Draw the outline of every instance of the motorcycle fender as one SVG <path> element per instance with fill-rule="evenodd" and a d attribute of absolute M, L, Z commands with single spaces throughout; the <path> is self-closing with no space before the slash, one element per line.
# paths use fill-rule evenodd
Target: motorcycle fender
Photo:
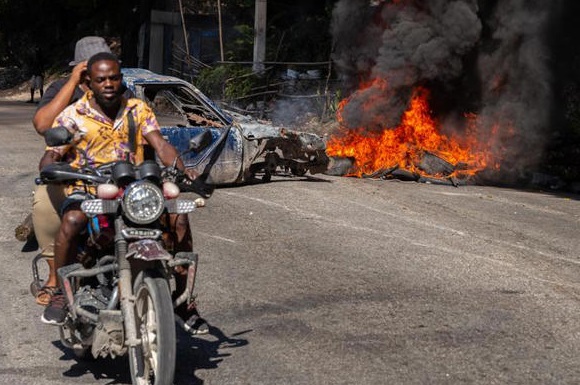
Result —
<path fill-rule="evenodd" d="M 138 259 L 146 261 L 163 260 L 168 260 L 172 259 L 172 255 L 166 251 L 163 247 L 158 241 L 150 239 L 145 239 L 133 242 L 129 244 L 128 251 L 126 257 L 129 258 Z"/>

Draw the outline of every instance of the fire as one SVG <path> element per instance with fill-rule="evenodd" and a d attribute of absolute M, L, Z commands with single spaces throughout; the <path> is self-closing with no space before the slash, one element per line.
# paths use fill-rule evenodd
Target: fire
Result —
<path fill-rule="evenodd" d="M 450 174 L 445 175 L 435 174 L 429 176 L 442 177 L 466 177 L 486 168 L 493 160 L 487 144 L 479 143 L 476 138 L 477 128 L 477 118 L 475 114 L 466 115 L 468 131 L 460 138 L 445 135 L 440 132 L 438 123 L 433 119 L 428 103 L 429 92 L 425 88 L 419 87 L 414 90 L 407 110 L 403 115 L 400 125 L 394 128 L 384 127 L 380 130 L 374 130 L 371 134 L 363 126 L 352 130 L 346 130 L 339 136 L 332 137 L 327 144 L 327 152 L 330 156 L 339 157 L 350 157 L 356 159 L 351 175 L 359 177 L 382 170 L 397 167 L 421 175 L 428 175 L 420 166 L 422 158 L 426 152 L 444 160 L 454 167 L 454 171 Z M 339 123 L 344 127 L 342 112 L 350 99 L 344 99 L 339 105 L 337 116 Z M 385 81 L 377 80 L 379 87 L 386 87 Z M 362 88 L 366 88 L 371 85 L 367 84 Z"/>

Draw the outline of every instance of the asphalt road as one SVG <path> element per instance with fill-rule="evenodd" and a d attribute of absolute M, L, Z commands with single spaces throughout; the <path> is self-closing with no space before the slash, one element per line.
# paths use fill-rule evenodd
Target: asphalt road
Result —
<path fill-rule="evenodd" d="M 211 334 L 202 338 L 190 338 L 180 333 L 176 384 L 580 384 L 580 203 L 578 197 L 486 187 L 448 187 L 422 184 L 317 176 L 302 178 L 274 178 L 273 183 L 217 189 L 205 208 L 193 213 L 195 244 L 201 258 L 197 287 L 200 310 L 212 325 Z M 43 145 L 29 123 L 34 107 L 20 102 L 0 102 L 0 280 L 5 284 L 0 293 L 0 384 L 113 384 L 130 382 L 126 360 L 78 361 L 60 345 L 56 329 L 39 323 L 40 309 L 28 292 L 32 252 L 21 252 L 23 245 L 14 239 L 13 229 L 30 211 L 32 184 Z"/>

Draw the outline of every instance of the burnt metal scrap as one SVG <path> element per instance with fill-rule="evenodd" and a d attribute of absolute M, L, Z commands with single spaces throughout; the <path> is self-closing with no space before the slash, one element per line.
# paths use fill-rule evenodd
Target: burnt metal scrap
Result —
<path fill-rule="evenodd" d="M 461 172 L 467 170 L 467 165 L 463 163 L 453 164 L 438 156 L 428 151 L 423 151 L 420 156 L 416 166 L 417 171 L 413 171 L 409 169 L 396 165 L 379 169 L 371 173 L 361 175 L 362 178 L 373 179 L 410 181 L 414 182 L 456 186 L 475 184 L 475 180 L 472 176 Z M 331 158 L 331 160 L 328 171 L 324 174 L 339 176 L 345 176 L 354 175 L 356 170 L 354 158 Z"/>
<path fill-rule="evenodd" d="M 243 180 L 249 180 L 260 176 L 263 181 L 269 181 L 272 175 L 284 173 L 302 177 L 308 172 L 312 174 L 320 173 L 327 170 L 329 159 L 326 154 L 326 145 L 322 138 L 316 134 L 292 130 L 263 123 L 247 118 L 235 115 L 241 131 L 246 141 L 247 153 L 250 157 L 246 162 L 250 166 L 244 168 Z"/>
<path fill-rule="evenodd" d="M 123 69 L 125 85 L 139 98 L 147 102 L 154 111 L 161 126 L 161 131 L 165 138 L 181 152 L 188 151 L 190 140 L 204 130 L 211 131 L 213 144 L 198 153 L 190 152 L 182 157 L 187 168 L 195 169 L 210 185 L 225 185 L 243 183 L 256 178 L 269 181 L 272 175 L 282 172 L 297 176 L 320 173 L 326 170 L 329 162 L 325 151 L 326 147 L 322 138 L 315 134 L 289 130 L 233 112 L 223 110 L 190 83 L 178 78 L 155 74 L 147 69 Z"/>

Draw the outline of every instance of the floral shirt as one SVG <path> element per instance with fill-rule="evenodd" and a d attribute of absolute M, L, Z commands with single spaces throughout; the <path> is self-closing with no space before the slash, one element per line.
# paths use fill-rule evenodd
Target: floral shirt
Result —
<path fill-rule="evenodd" d="M 91 107 L 89 102 L 93 97 L 93 93 L 89 90 L 80 100 L 69 106 L 59 114 L 53 123 L 53 127 L 64 126 L 74 135 L 74 144 L 47 148 L 58 153 L 63 156 L 70 150 L 75 151 L 70 165 L 76 168 L 83 167 L 96 167 L 106 163 L 121 160 L 128 160 L 135 164 L 140 164 L 144 159 L 144 147 L 145 141 L 144 136 L 153 131 L 159 131 L 159 125 L 153 112 L 142 100 L 133 98 L 125 100 L 114 122 Z M 133 116 L 135 124 L 135 136 L 136 148 L 134 154 L 130 152 L 128 121 L 127 116 L 130 112 Z"/>

